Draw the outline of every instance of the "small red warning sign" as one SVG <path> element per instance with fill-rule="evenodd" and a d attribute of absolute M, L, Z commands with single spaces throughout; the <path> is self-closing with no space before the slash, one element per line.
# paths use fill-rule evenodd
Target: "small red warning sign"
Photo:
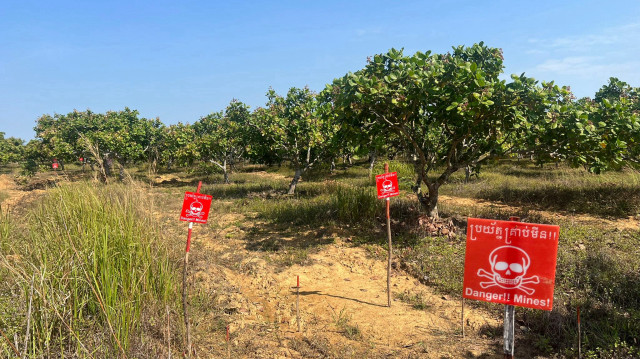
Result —
<path fill-rule="evenodd" d="M 399 190 L 398 183 L 397 172 L 393 172 L 391 173 L 387 173 L 376 176 L 376 182 L 378 199 L 382 199 L 399 195 Z"/>
<path fill-rule="evenodd" d="M 208 218 L 210 208 L 212 200 L 212 196 L 204 194 L 191 192 L 185 192 L 184 200 L 180 218 L 181 221 L 195 222 L 200 223 L 206 223 Z"/>

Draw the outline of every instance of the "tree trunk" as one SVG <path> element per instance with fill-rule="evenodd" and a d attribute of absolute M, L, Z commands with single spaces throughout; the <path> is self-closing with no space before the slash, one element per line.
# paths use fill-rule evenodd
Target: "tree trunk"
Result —
<path fill-rule="evenodd" d="M 422 207 L 430 218 L 439 218 L 439 215 L 437 205 L 439 193 L 438 195 L 439 186 L 435 185 L 428 185 L 429 192 L 428 192 L 427 196 L 417 192 L 418 199 L 422 206 Z"/>
<path fill-rule="evenodd" d="M 287 194 L 292 195 L 295 193 L 296 186 L 302 174 L 302 169 L 298 168 L 296 168 L 294 176 L 290 184 Z"/>
<path fill-rule="evenodd" d="M 422 174 L 423 174 L 424 165 L 419 161 L 418 157 L 414 154 L 412 159 L 414 163 L 414 170 L 416 174 L 416 180 L 415 184 L 412 188 L 412 189 L 419 199 L 422 193 L 421 187 L 423 182 L 423 178 Z"/>
<path fill-rule="evenodd" d="M 229 178 L 229 172 L 227 164 L 227 160 L 225 159 L 223 162 L 223 167 L 222 165 L 223 173 L 223 178 L 224 184 L 228 184 L 230 183 Z"/>
<path fill-rule="evenodd" d="M 373 169 L 377 158 L 376 155 L 376 151 L 374 150 L 369 153 L 369 177 L 371 178 L 373 174 Z"/>
<path fill-rule="evenodd" d="M 120 160 L 118 160 L 119 170 L 119 180 L 123 182 L 124 182 L 126 177 L 125 176 L 125 169 L 122 161 Z"/>
<path fill-rule="evenodd" d="M 104 157 L 104 171 L 106 176 L 111 176 L 112 162 L 112 160 L 108 154 L 107 153 Z"/>
<path fill-rule="evenodd" d="M 60 164 L 61 170 L 65 171 L 63 170 L 65 170 L 64 162 L 62 160 L 58 160 L 59 166 Z"/>

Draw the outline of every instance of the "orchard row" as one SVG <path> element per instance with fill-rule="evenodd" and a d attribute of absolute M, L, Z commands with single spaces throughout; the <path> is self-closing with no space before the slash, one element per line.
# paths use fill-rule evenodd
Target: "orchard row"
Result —
<path fill-rule="evenodd" d="M 537 81 L 524 75 L 512 75 L 510 82 L 499 79 L 504 69 L 502 51 L 480 43 L 469 47 L 455 47 L 451 53 L 441 54 L 419 52 L 409 56 L 395 49 L 372 57 L 364 68 L 335 80 L 318 94 L 306 88 L 292 88 L 283 96 L 269 89 L 265 106 L 252 110 L 242 102 L 234 100 L 223 110 L 201 118 L 192 124 L 165 125 L 158 119 L 138 118 L 138 111 L 127 109 L 101 114 L 88 111 L 43 116 L 37 120 L 35 139 L 24 145 L 21 140 L 0 138 L 0 162 L 21 161 L 26 167 L 49 164 L 54 157 L 61 162 L 88 159 L 107 176 L 114 161 L 121 166 L 147 160 L 153 166 L 188 166 L 200 160 L 219 167 L 228 183 L 232 165 L 241 159 L 268 164 L 287 162 L 296 170 L 288 192 L 294 193 L 296 184 L 303 173 L 320 162 L 332 163 L 337 157 L 368 156 L 373 163 L 377 156 L 399 155 L 414 160 L 416 172 L 416 195 L 428 214 L 437 216 L 438 189 L 452 174 L 461 169 L 474 170 L 491 157 L 514 155 L 529 156 L 539 163 L 564 161 L 597 172 L 638 163 L 640 145 L 640 89 L 614 78 L 597 92 L 594 98 L 575 99 L 568 87 Z"/>

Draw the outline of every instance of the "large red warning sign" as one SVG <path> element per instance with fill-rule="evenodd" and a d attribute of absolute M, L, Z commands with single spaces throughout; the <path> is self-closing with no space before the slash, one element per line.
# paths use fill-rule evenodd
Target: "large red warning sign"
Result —
<path fill-rule="evenodd" d="M 399 195 L 399 188 L 398 183 L 397 172 L 391 172 L 393 173 L 388 173 L 376 175 L 376 183 L 377 189 L 378 199 L 382 199 L 390 197 Z"/>
<path fill-rule="evenodd" d="M 464 298 L 546 310 L 552 310 L 559 231 L 559 226 L 506 221 L 470 218 L 468 220 L 463 293 Z"/>
<path fill-rule="evenodd" d="M 182 221 L 194 222 L 201 223 L 206 223 L 207 221 L 212 199 L 212 196 L 200 193 L 186 192 L 185 193 L 180 219 Z"/>

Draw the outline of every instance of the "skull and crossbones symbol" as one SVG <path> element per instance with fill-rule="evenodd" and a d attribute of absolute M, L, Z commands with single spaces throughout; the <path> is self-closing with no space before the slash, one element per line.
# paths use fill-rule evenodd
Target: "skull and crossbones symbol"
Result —
<path fill-rule="evenodd" d="M 201 218 L 204 214 L 205 213 L 201 210 L 203 209 L 203 204 L 196 200 L 190 204 L 189 209 L 185 212 L 188 216 Z"/>
<path fill-rule="evenodd" d="M 502 246 L 493 250 L 488 258 L 491 265 L 491 273 L 483 269 L 479 269 L 477 273 L 478 276 L 490 279 L 490 281 L 484 282 L 480 282 L 480 286 L 484 289 L 494 286 L 498 286 L 507 289 L 520 289 L 528 295 L 534 294 L 535 290 L 523 285 L 530 284 L 538 284 L 540 281 L 537 275 L 525 278 L 527 271 L 531 264 L 530 256 L 523 249 L 513 246 Z"/>
<path fill-rule="evenodd" d="M 382 192 L 386 193 L 391 192 L 393 192 L 393 184 L 391 180 L 387 180 L 382 183 Z"/>

